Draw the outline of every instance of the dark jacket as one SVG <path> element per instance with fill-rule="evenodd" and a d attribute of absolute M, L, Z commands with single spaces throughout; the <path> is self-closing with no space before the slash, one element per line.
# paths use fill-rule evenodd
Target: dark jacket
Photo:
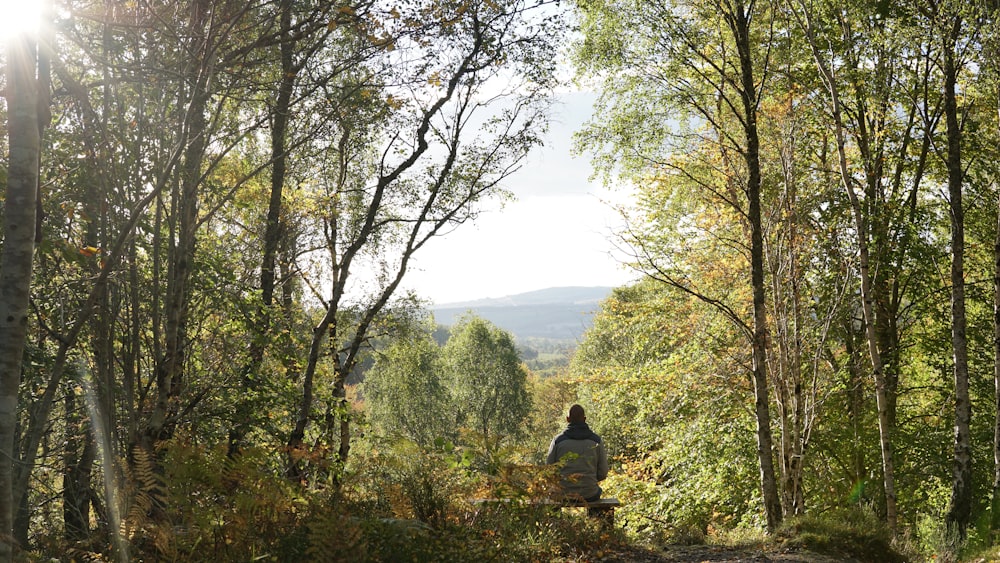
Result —
<path fill-rule="evenodd" d="M 567 496 L 579 496 L 585 499 L 595 499 L 600 497 L 602 491 L 598 483 L 606 478 L 608 473 L 607 453 L 600 436 L 593 432 L 586 423 L 570 423 L 567 428 L 552 440 L 547 457 L 547 464 L 553 464 L 562 461 L 563 465 L 560 470 L 562 476 L 561 485 Z"/>

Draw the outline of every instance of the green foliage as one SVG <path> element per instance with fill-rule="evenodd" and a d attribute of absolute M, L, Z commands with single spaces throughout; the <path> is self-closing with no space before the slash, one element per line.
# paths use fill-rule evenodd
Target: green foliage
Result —
<path fill-rule="evenodd" d="M 427 332 L 419 331 L 413 335 L 395 340 L 378 353 L 374 366 L 366 374 L 362 389 L 366 402 L 368 418 L 374 430 L 386 436 L 407 438 L 425 447 L 431 446 L 438 437 L 454 437 L 454 416 L 450 394 L 443 376 L 439 348 Z"/>
<path fill-rule="evenodd" d="M 523 437 L 531 407 L 531 390 L 527 372 L 510 335 L 479 317 L 465 317 L 441 347 L 429 326 L 411 326 L 399 332 L 377 351 L 375 365 L 367 372 L 361 391 L 365 401 L 367 416 L 374 433 L 392 443 L 401 438 L 414 442 L 426 449 L 447 444 L 461 444 L 477 465 L 496 467 L 504 456 L 503 449 L 511 438 Z"/>
<path fill-rule="evenodd" d="M 527 371 L 522 365 L 516 347 L 510 334 L 477 317 L 465 317 L 453 328 L 451 336 L 443 350 L 452 392 L 460 423 L 468 426 L 483 437 L 487 449 L 494 448 L 492 444 L 506 437 L 522 436 L 525 420 L 531 408 Z"/>
<path fill-rule="evenodd" d="M 730 409 L 717 402 L 715 410 L 701 410 L 693 393 L 685 397 L 686 384 L 674 386 L 651 373 L 637 375 L 633 372 L 612 374 L 607 373 L 584 384 L 588 394 L 601 393 L 590 412 L 599 413 L 595 426 L 610 443 L 619 465 L 604 487 L 626 502 L 618 520 L 625 529 L 640 536 L 662 536 L 674 541 L 688 541 L 692 538 L 706 538 L 710 531 L 759 524 L 758 477 L 756 466 L 755 436 L 752 421 L 744 409 Z M 629 389 L 627 393 L 609 391 Z"/>
<path fill-rule="evenodd" d="M 366 454 L 356 462 L 344 485 L 344 496 L 362 528 L 367 561 L 406 561 L 477 562 L 486 560 L 527 561 L 572 560 L 586 554 L 594 554 L 620 541 L 616 534 L 580 514 L 555 512 L 546 507 L 533 506 L 520 501 L 542 498 L 557 478 L 553 468 L 508 464 L 495 474 L 488 477 L 472 469 L 462 452 L 443 443 L 438 448 L 427 450 L 406 441 Z M 472 503 L 475 498 L 504 498 L 510 502 Z"/>
<path fill-rule="evenodd" d="M 742 525 L 756 526 L 760 515 L 754 427 L 749 411 L 741 405 L 750 397 L 742 367 L 713 353 L 726 345 L 728 325 L 710 310 L 702 309 L 649 281 L 618 290 L 604 303 L 573 362 L 580 401 L 587 407 L 589 423 L 603 436 L 617 464 L 605 487 L 626 503 L 617 518 L 625 530 L 639 537 L 660 541 L 701 542 L 712 532 Z"/>
<path fill-rule="evenodd" d="M 623 241 L 635 251 L 633 265 L 658 277 L 615 290 L 563 374 L 566 343 L 536 338 L 520 356 L 509 335 L 480 319 L 465 318 L 448 339 L 413 322 L 411 305 L 392 294 L 406 265 L 427 239 L 468 220 L 542 137 L 560 30 L 557 12 L 504 0 L 373 5 L 363 13 L 338 3 L 292 3 L 296 36 L 278 42 L 276 3 L 223 11 L 231 35 L 207 37 L 204 49 L 191 49 L 188 5 L 124 3 L 125 26 L 95 18 L 66 18 L 55 39 L 65 52 L 52 107 L 59 124 L 46 132 L 41 233 L 19 397 L 19 433 L 39 436 L 26 504 L 36 549 L 61 555 L 63 476 L 85 458 L 79 438 L 89 430 L 57 357 L 83 355 L 92 364 L 100 402 L 119 442 L 133 441 L 157 406 L 166 405 L 163 448 L 133 455 L 123 509 L 134 558 L 152 560 L 583 560 L 616 541 L 590 522 L 517 504 L 475 508 L 466 501 L 484 494 L 522 501 L 548 494 L 551 468 L 537 466 L 571 402 L 584 404 L 615 459 L 605 489 L 625 501 L 617 520 L 631 537 L 693 544 L 761 525 L 747 344 L 729 321 L 747 318 L 747 260 L 739 131 L 745 109 L 732 104 L 735 53 L 717 40 L 728 32 L 713 1 L 579 0 L 578 67 L 602 86 L 594 119 L 578 137 L 602 174 L 635 182 L 638 199 Z M 897 495 L 906 537 L 921 553 L 948 557 L 941 520 L 949 501 L 954 401 L 947 274 L 949 216 L 941 193 L 940 62 L 940 23 L 929 3 L 755 4 L 751 56 L 768 60 L 755 110 L 761 141 L 772 386 L 788 410 L 771 412 L 775 428 L 801 440 L 806 517 L 790 521 L 777 540 L 847 557 L 887 560 L 893 557 L 873 511 L 882 503 L 874 392 L 860 312 L 856 224 L 841 185 L 826 86 L 809 60 L 799 16 L 808 9 L 823 49 L 828 50 L 849 122 L 844 155 L 869 220 L 879 340 L 893 378 Z M 968 62 L 959 75 L 964 128 L 968 301 L 975 503 L 969 553 L 988 543 L 993 421 L 993 275 L 1000 162 L 995 121 L 996 21 L 970 13 L 962 40 Z M 275 264 L 279 298 L 265 308 L 260 282 L 264 209 L 280 199 L 281 237 Z M 265 140 L 277 125 L 274 83 L 292 79 L 283 192 L 270 192 L 277 160 Z M 335 365 L 349 355 L 362 386 L 363 414 L 333 393 Z M 283 474 L 291 425 L 303 421 L 304 481 L 291 483 Z M 371 425 L 356 436 L 348 467 L 332 462 L 341 418 Z M 208 99 L 204 127 L 185 112 L 199 86 L 182 78 L 201 65 Z M 469 116 L 495 84 L 503 103 L 483 117 Z M 222 445 L 236 426 L 246 447 L 228 458 Z M 675 285 L 700 292 L 717 310 L 661 284 L 670 275 Z M 107 524 L 100 522 L 90 546 L 106 545 Z M 276 57 L 288 51 L 296 71 L 289 76 Z M 316 330 L 328 308 L 336 308 L 328 331 Z M 336 300 L 327 295 L 331 278 L 345 285 Z M 199 177 L 184 194 L 182 168 Z M 196 210 L 188 228 L 179 211 Z M 190 148 L 175 160 L 171 147 Z"/>
<path fill-rule="evenodd" d="M 903 563 L 909 560 L 908 556 L 898 551 L 888 530 L 878 517 L 869 511 L 861 510 L 848 510 L 816 516 L 797 517 L 788 519 L 776 533 L 773 542 L 782 548 L 802 548 L 841 559 L 890 563 Z"/>
<path fill-rule="evenodd" d="M 531 387 L 533 408 L 527 423 L 526 439 L 522 441 L 527 454 L 527 458 L 531 463 L 540 464 L 545 462 L 548 448 L 553 437 L 565 427 L 565 418 L 570 406 L 578 401 L 578 382 L 565 372 L 560 374 L 543 378 L 533 378 Z"/>
<path fill-rule="evenodd" d="M 426 450 L 407 442 L 399 442 L 386 452 L 367 456 L 364 466 L 357 478 L 361 481 L 357 485 L 365 488 L 360 498 L 370 498 L 386 518 L 415 519 L 433 527 L 440 527 L 454 510 L 453 503 L 470 497 L 474 482 L 461 467 L 461 463 L 454 463 L 453 453 L 444 447 L 440 450 Z"/>
<path fill-rule="evenodd" d="M 955 390 L 949 308 L 949 213 L 942 192 L 944 127 L 924 109 L 941 105 L 943 22 L 955 14 L 953 4 L 873 5 L 867 2 L 724 5 L 696 0 L 666 3 L 619 0 L 578 0 L 581 34 L 573 56 L 581 75 L 600 84 L 596 116 L 578 136 L 581 149 L 591 152 L 598 173 L 634 184 L 639 197 L 623 242 L 633 251 L 633 265 L 658 280 L 695 294 L 747 328 L 748 236 L 742 204 L 747 177 L 738 157 L 750 149 L 738 133 L 749 117 L 736 101 L 738 61 L 721 13 L 735 5 L 753 12 L 749 55 L 762 65 L 753 117 L 760 140 L 766 274 L 770 406 L 776 461 L 802 463 L 803 510 L 823 513 L 857 507 L 885 510 L 876 408 L 887 412 L 885 435 L 891 437 L 900 522 L 924 549 L 947 500 L 952 470 Z M 753 466 L 747 396 L 748 346 L 725 325 L 677 292 L 657 297 L 652 281 L 615 291 L 574 359 L 573 374 L 581 379 L 580 400 L 604 415 L 600 427 L 632 481 L 615 485 L 637 495 L 663 501 L 685 526 L 734 525 L 728 514 L 743 513 L 753 523 L 750 486 L 732 493 L 710 479 L 722 456 Z M 981 6 L 962 6 L 962 67 L 958 75 L 963 132 L 963 187 L 966 191 L 966 297 L 972 409 L 973 520 L 982 521 L 989 506 L 994 415 L 993 278 L 997 208 L 995 54 L 979 34 L 995 39 L 995 11 L 970 17 Z M 862 321 L 858 261 L 861 242 L 867 247 L 874 318 Z M 882 354 L 887 400 L 876 406 L 869 349 Z M 832 71 L 826 83 L 800 54 L 810 51 L 806 31 L 819 43 L 817 55 Z M 831 122 L 831 86 L 839 89 L 838 109 L 846 123 Z M 844 181 L 860 196 L 858 217 L 852 217 Z M 670 475 L 680 475 L 714 493 L 680 482 L 659 488 Z M 744 471 L 731 482 L 750 483 L 753 472 Z M 844 131 L 844 146 L 837 147 L 834 131 Z M 686 448 L 669 445 L 670 439 L 693 444 Z M 870 349 L 865 330 L 875 333 Z M 779 472 L 796 474 L 787 463 Z"/>

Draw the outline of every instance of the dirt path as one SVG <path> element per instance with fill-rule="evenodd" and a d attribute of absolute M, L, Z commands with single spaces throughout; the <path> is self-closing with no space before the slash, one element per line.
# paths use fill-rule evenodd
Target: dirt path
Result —
<path fill-rule="evenodd" d="M 862 563 L 855 559 L 834 558 L 809 552 L 773 552 L 750 548 L 744 549 L 720 546 L 706 546 L 667 546 L 655 551 L 633 548 L 613 553 L 606 554 L 595 560 L 604 563 L 775 563 Z"/>

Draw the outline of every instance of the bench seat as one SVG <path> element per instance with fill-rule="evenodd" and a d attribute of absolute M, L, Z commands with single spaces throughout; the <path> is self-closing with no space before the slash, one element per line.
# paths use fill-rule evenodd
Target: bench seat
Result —
<path fill-rule="evenodd" d="M 554 509 L 569 508 L 586 508 L 589 515 L 602 518 L 611 525 L 614 520 L 614 510 L 623 504 L 616 498 L 603 498 L 590 502 L 581 499 L 567 498 L 517 499 L 498 499 L 494 498 L 474 499 L 472 503 L 478 505 L 501 504 L 508 504 L 512 503 L 524 506 L 541 507 L 546 507 Z"/>
<path fill-rule="evenodd" d="M 590 502 L 582 500 L 567 499 L 560 501 L 553 501 L 561 505 L 569 507 L 575 506 L 591 508 L 602 510 L 610 510 L 615 508 L 621 506 L 621 502 L 616 498 L 603 498 Z"/>

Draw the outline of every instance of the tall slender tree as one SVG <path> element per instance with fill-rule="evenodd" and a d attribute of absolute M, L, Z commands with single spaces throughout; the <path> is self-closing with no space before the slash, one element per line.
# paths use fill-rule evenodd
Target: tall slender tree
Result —
<path fill-rule="evenodd" d="M 278 15 L 274 41 L 277 45 L 269 45 L 270 41 L 264 41 L 263 50 L 277 51 L 277 86 L 268 105 L 271 116 L 269 125 L 270 149 L 269 191 L 262 240 L 262 260 L 260 268 L 260 300 L 253 315 L 248 318 L 248 333 L 250 337 L 247 364 L 241 368 L 244 389 L 256 392 L 262 387 L 260 373 L 271 332 L 276 287 L 289 288 L 294 278 L 287 259 L 283 268 L 279 268 L 279 252 L 291 253 L 292 230 L 289 223 L 286 185 L 289 181 L 289 164 L 293 159 L 292 149 L 303 143 L 291 134 L 296 123 L 293 119 L 294 110 L 321 84 L 350 69 L 352 56 L 365 57 L 363 52 L 346 56 L 327 72 L 318 75 L 295 95 L 300 76 L 312 57 L 317 56 L 331 39 L 335 26 L 328 24 L 328 20 L 335 17 L 322 8 L 303 9 L 289 0 L 280 0 L 275 7 Z M 238 450 L 244 435 L 254 423 L 253 409 L 245 393 L 240 393 L 234 423 L 229 439 L 231 455 Z M 315 131 L 314 125 L 306 135 Z M 332 3 L 326 10 L 333 10 Z"/>
<path fill-rule="evenodd" d="M 866 207 L 858 196 L 857 179 L 851 168 L 847 151 L 849 151 L 841 82 L 826 57 L 817 37 L 815 20 L 816 15 L 809 6 L 799 2 L 794 13 L 809 45 L 826 92 L 834 127 L 838 169 L 842 186 L 849 199 L 857 233 L 862 309 L 869 353 L 876 392 L 886 519 L 888 526 L 895 532 L 897 525 L 895 463 L 892 438 L 895 415 L 895 381 L 886 375 L 883 355 L 886 349 L 878 328 L 887 324 L 876 318 L 876 302 L 877 284 L 875 284 L 871 257 L 871 214 L 866 211 L 873 209 L 872 197 L 865 200 L 870 207 Z M 879 181 L 875 174 L 867 174 L 869 187 L 879 186 Z M 869 138 L 863 126 L 857 136 L 862 141 Z M 846 22 L 844 34 L 851 37 L 850 22 Z M 860 109 L 864 104 L 860 91 L 856 90 Z M 867 126 L 867 117 L 859 120 L 860 125 Z M 863 147 L 863 154 L 870 154 L 869 147 Z"/>
<path fill-rule="evenodd" d="M 606 73 L 604 99 L 618 103 L 618 113 L 649 124 L 644 133 L 630 134 L 597 125 L 592 131 L 614 130 L 609 137 L 596 132 L 588 141 L 599 152 L 604 143 L 614 146 L 607 154 L 624 155 L 623 163 L 639 176 L 661 167 L 692 178 L 683 165 L 671 165 L 643 146 L 651 141 L 654 148 L 670 135 L 671 123 L 652 123 L 665 118 L 642 106 L 657 107 L 644 96 L 690 113 L 707 125 L 706 143 L 718 146 L 717 162 L 725 177 L 721 188 L 705 182 L 702 187 L 726 203 L 740 219 L 750 273 L 750 319 L 742 319 L 736 306 L 701 292 L 684 278 L 652 261 L 644 265 L 648 273 L 681 290 L 694 294 L 720 309 L 746 333 L 751 352 L 751 364 L 761 495 L 768 530 L 774 530 L 783 521 L 773 456 L 768 375 L 768 319 L 764 256 L 764 225 L 762 217 L 762 174 L 758 118 L 762 94 L 768 79 L 769 18 L 773 18 L 772 4 L 740 1 L 704 2 L 656 2 L 645 4 L 638 13 L 614 1 L 586 0 L 578 2 L 583 14 L 584 40 L 577 56 L 582 70 Z"/>
<path fill-rule="evenodd" d="M 3 453 L 0 463 L 0 561 L 11 561 L 15 550 L 14 531 L 13 461 L 15 457 L 15 442 L 19 387 L 21 379 L 22 359 L 28 325 L 28 310 L 36 236 L 42 132 L 49 119 L 48 47 L 40 44 L 33 30 L 23 29 L 11 34 L 6 45 L 6 90 L 9 149 L 6 190 L 4 195 L 3 226 L 4 243 L 0 252 L 0 449 Z"/>
<path fill-rule="evenodd" d="M 338 418 L 339 442 L 334 466 L 344 467 L 351 447 L 351 412 L 345 385 L 400 285 L 416 252 L 435 237 L 475 216 L 479 202 L 499 193 L 501 182 L 512 174 L 539 140 L 554 76 L 554 39 L 561 35 L 558 17 L 545 11 L 548 0 L 510 0 L 502 2 L 483 1 L 440 8 L 427 5 L 412 6 L 414 13 L 401 13 L 379 23 L 383 31 L 373 43 L 387 56 L 329 86 L 328 93 L 347 102 L 336 107 L 330 139 L 317 154 L 323 212 L 321 222 L 329 272 L 329 292 L 321 295 L 325 312 L 314 327 L 303 370 L 302 391 L 287 445 L 290 454 L 288 473 L 297 479 L 306 477 L 299 461 L 315 398 L 315 379 L 325 345 L 333 364 L 333 411 Z M 353 299 L 353 289 L 366 285 L 365 298 Z M 487 91 L 507 80 L 509 84 L 488 97 Z M 360 272 L 374 272 L 368 281 Z M 384 140 L 376 154 L 371 148 Z"/>
<path fill-rule="evenodd" d="M 965 211 L 963 201 L 964 172 L 962 154 L 963 136 L 957 98 L 958 76 L 962 66 L 962 55 L 958 51 L 963 25 L 963 16 L 938 13 L 937 17 L 943 17 L 942 43 L 943 106 L 946 128 L 945 168 L 947 173 L 948 199 L 951 223 L 951 329 L 955 394 L 954 437 L 954 452 L 952 474 L 952 495 L 945 521 L 949 533 L 958 541 L 965 541 L 972 511 L 973 493 L 970 423 L 971 419 L 965 285 Z"/>
<path fill-rule="evenodd" d="M 994 367 L 993 371 L 994 381 L 994 405 L 996 409 L 994 416 L 993 459 L 994 463 L 991 500 L 991 542 L 996 545 L 1000 536 L 1000 202 L 998 202 L 997 225 L 993 249 L 994 262 L 993 267 L 993 339 Z M 997 129 L 1000 134 L 1000 88 L 994 93 L 997 106 Z"/>

